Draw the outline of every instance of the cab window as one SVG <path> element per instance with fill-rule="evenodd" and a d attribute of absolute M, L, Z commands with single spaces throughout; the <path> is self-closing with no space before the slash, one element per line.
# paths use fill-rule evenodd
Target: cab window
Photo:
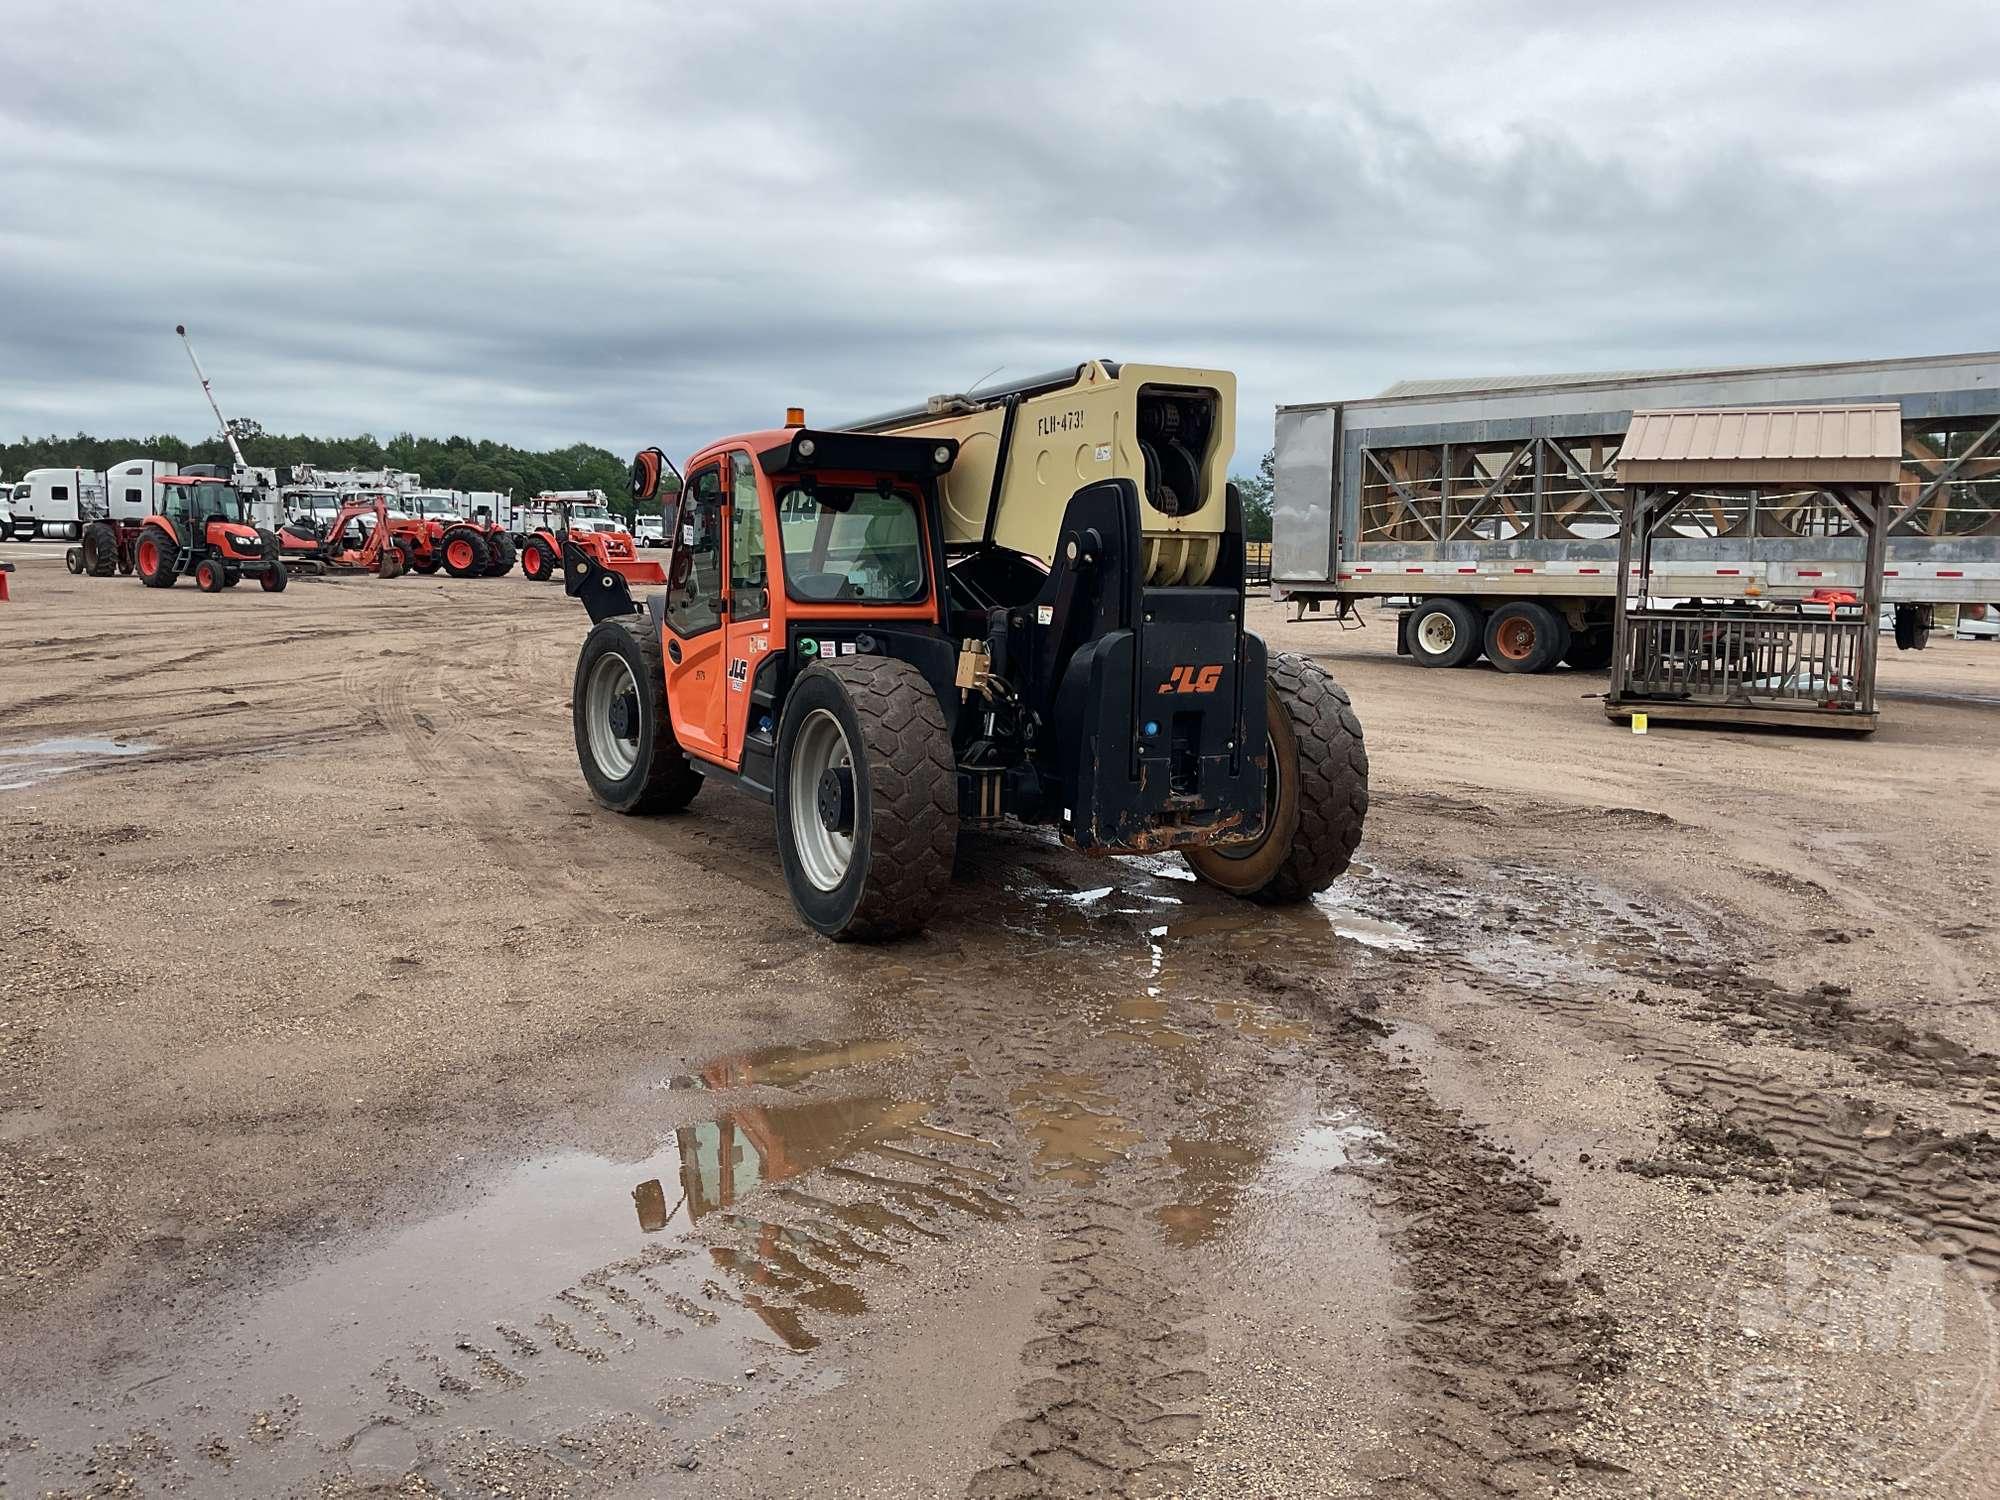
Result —
<path fill-rule="evenodd" d="M 189 519 L 189 487 L 184 485 L 167 486 L 164 508 L 164 513 L 171 519 L 183 521 Z"/>
<path fill-rule="evenodd" d="M 885 486 L 851 487 L 822 484 L 796 484 L 783 490 L 777 499 L 787 592 L 791 598 L 805 602 L 911 603 L 922 599 L 926 592 L 926 573 L 916 494 Z"/>
<path fill-rule="evenodd" d="M 766 618 L 769 613 L 768 568 L 764 525 L 754 468 L 749 453 L 737 450 L 730 455 L 731 505 L 730 586 L 733 616 L 738 620 Z"/>
<path fill-rule="evenodd" d="M 720 463 L 703 467 L 690 477 L 679 507 L 677 526 L 673 537 L 666 614 L 671 626 L 683 639 L 717 627 L 721 619 L 722 572 L 721 559 L 722 471 Z"/>

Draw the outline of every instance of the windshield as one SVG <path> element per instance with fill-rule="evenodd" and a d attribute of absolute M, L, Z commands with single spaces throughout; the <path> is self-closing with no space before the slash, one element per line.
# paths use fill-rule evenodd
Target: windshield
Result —
<path fill-rule="evenodd" d="M 926 581 L 916 495 L 896 489 L 885 495 L 876 490 L 822 485 L 784 489 L 777 499 L 787 589 L 792 597 L 805 601 L 913 602 L 924 597 Z"/>
<path fill-rule="evenodd" d="M 606 506 L 594 504 L 573 504 L 568 508 L 572 521 L 610 521 L 610 514 Z"/>
<path fill-rule="evenodd" d="M 216 483 L 192 485 L 189 500 L 190 514 L 198 520 L 217 519 L 231 521 L 241 521 L 247 518 L 247 504 L 241 495 L 230 485 Z"/>

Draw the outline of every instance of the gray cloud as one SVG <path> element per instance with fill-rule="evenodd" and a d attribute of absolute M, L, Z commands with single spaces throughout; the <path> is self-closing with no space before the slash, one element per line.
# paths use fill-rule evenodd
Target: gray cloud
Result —
<path fill-rule="evenodd" d="M 1407 5 L 1385 14 L 1318 4 L 727 5 L 363 0 L 313 11 L 189 0 L 83 6 L 17 0 L 8 19 L 9 84 L 0 91 L 0 431 L 201 432 L 206 416 L 170 328 L 190 323 L 227 407 L 282 430 L 465 433 L 527 443 L 694 444 L 771 420 L 792 401 L 826 420 L 1095 354 L 1224 365 L 1240 374 L 1246 459 L 1266 446 L 1275 402 L 1368 393 L 1402 376 L 1907 353 L 1989 346 L 2000 161 L 1995 84 L 1960 62 L 2000 42 L 2000 14 L 1981 4 L 1926 6 L 1923 26 L 1874 4 Z"/>

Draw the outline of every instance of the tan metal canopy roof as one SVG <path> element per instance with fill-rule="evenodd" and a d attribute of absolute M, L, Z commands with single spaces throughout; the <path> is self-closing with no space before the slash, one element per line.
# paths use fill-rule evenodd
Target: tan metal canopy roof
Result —
<path fill-rule="evenodd" d="M 1705 481 L 1717 483 L 1822 482 L 1894 483 L 1899 477 L 1902 454 L 1901 410 L 1891 403 L 1852 406 L 1724 408 L 1636 411 L 1616 459 L 1619 481 L 1624 484 Z"/>

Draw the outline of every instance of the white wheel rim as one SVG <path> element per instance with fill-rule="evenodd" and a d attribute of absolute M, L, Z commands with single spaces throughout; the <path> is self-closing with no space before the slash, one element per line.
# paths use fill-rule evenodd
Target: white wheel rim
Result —
<path fill-rule="evenodd" d="M 819 813 L 818 794 L 821 777 L 830 770 L 853 769 L 853 757 L 842 725 L 830 710 L 820 709 L 812 711 L 797 732 L 790 760 L 788 792 L 792 838 L 795 853 L 808 879 L 819 890 L 832 891 L 842 883 L 853 860 L 854 837 L 826 828 Z"/>
<path fill-rule="evenodd" d="M 1428 654 L 1439 655 L 1447 653 L 1455 644 L 1458 631 L 1455 622 L 1444 611 L 1432 611 L 1419 623 L 1418 636 L 1420 644 Z"/>
<path fill-rule="evenodd" d="M 592 755 L 601 771 L 612 780 L 622 780 L 634 770 L 639 759 L 638 689 L 635 677 L 623 657 L 609 651 L 594 663 L 586 686 L 585 705 L 586 724 Z M 630 737 L 619 736 L 612 724 L 613 706 L 621 696 L 630 694 L 635 706 Z"/>

